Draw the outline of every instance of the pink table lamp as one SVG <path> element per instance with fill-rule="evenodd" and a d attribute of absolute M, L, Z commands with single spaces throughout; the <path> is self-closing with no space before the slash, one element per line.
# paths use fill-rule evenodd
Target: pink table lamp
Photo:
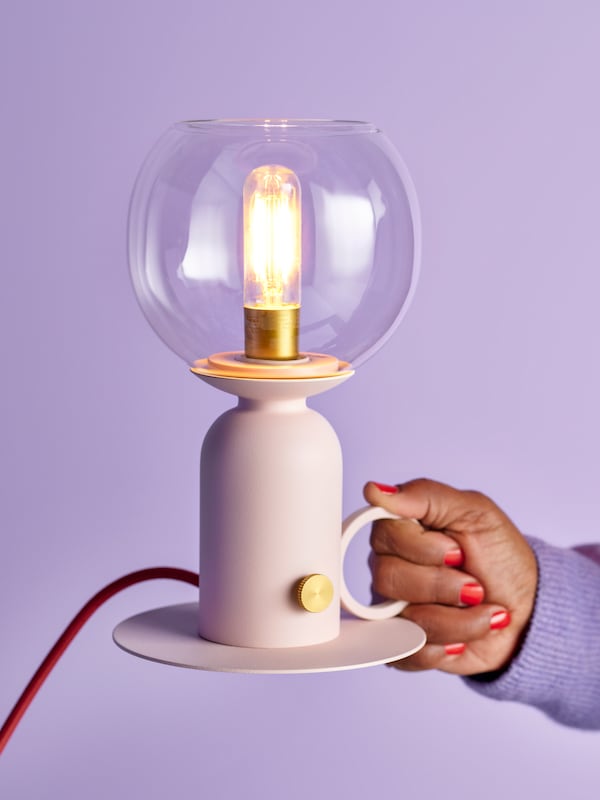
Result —
<path fill-rule="evenodd" d="M 338 439 L 327 419 L 306 406 L 306 399 L 340 384 L 387 340 L 402 319 L 413 293 L 419 264 L 419 218 L 414 188 L 402 160 L 378 128 L 366 122 L 273 119 L 192 121 L 173 125 L 151 151 L 138 177 L 131 204 L 129 231 L 130 272 L 140 305 L 152 327 L 205 383 L 239 398 L 236 406 L 217 419 L 205 437 L 201 460 L 200 603 L 152 610 L 119 624 L 114 640 L 128 652 L 158 661 L 202 669 L 255 672 L 297 672 L 344 669 L 395 660 L 418 650 L 425 643 L 421 628 L 396 616 L 405 604 L 399 600 L 366 607 L 350 595 L 343 576 L 343 556 L 350 540 L 365 523 L 387 514 L 380 509 L 361 509 L 342 526 L 342 455 Z"/>

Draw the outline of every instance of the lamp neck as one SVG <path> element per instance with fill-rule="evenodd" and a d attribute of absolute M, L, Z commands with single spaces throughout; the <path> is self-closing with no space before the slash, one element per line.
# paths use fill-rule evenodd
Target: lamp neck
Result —
<path fill-rule="evenodd" d="M 238 402 L 238 409 L 242 411 L 255 411 L 274 413 L 297 413 L 307 409 L 306 398 L 302 397 L 275 399 L 252 399 L 245 397 L 239 397 Z"/>

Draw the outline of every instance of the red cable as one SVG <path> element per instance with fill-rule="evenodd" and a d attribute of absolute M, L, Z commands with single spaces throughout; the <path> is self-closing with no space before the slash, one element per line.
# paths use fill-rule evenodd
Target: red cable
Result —
<path fill-rule="evenodd" d="M 155 567 L 132 572 L 110 583 L 93 596 L 81 609 L 65 629 L 25 688 L 0 731 L 0 755 L 28 707 L 49 674 L 76 635 L 93 613 L 105 602 L 120 591 L 137 583 L 159 578 L 168 578 L 182 581 L 197 586 L 199 582 L 199 575 L 187 570 L 169 567 Z"/>

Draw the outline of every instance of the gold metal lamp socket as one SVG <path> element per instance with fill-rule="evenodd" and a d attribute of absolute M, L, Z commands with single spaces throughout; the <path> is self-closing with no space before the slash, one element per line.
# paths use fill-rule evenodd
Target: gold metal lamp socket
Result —
<path fill-rule="evenodd" d="M 245 355 L 249 358 L 268 360 L 294 360 L 298 358 L 299 318 L 300 306 L 296 304 L 288 304 L 274 310 L 248 306 L 244 306 L 245 336 Z"/>

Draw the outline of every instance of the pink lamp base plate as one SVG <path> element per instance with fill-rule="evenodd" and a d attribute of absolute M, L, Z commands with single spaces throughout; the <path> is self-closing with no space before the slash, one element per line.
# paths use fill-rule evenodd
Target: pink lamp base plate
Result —
<path fill-rule="evenodd" d="M 113 632 L 114 642 L 125 651 L 142 658 L 176 666 L 209 671 L 263 674 L 290 674 L 346 670 L 373 666 L 402 659 L 418 651 L 424 646 L 426 639 L 424 631 L 416 624 L 398 617 L 379 621 L 368 621 L 342 615 L 340 636 L 332 641 L 312 646 L 288 648 L 241 648 L 214 643 L 200 638 L 197 633 L 198 604 L 192 603 L 162 607 L 139 614 L 120 623 Z"/>

